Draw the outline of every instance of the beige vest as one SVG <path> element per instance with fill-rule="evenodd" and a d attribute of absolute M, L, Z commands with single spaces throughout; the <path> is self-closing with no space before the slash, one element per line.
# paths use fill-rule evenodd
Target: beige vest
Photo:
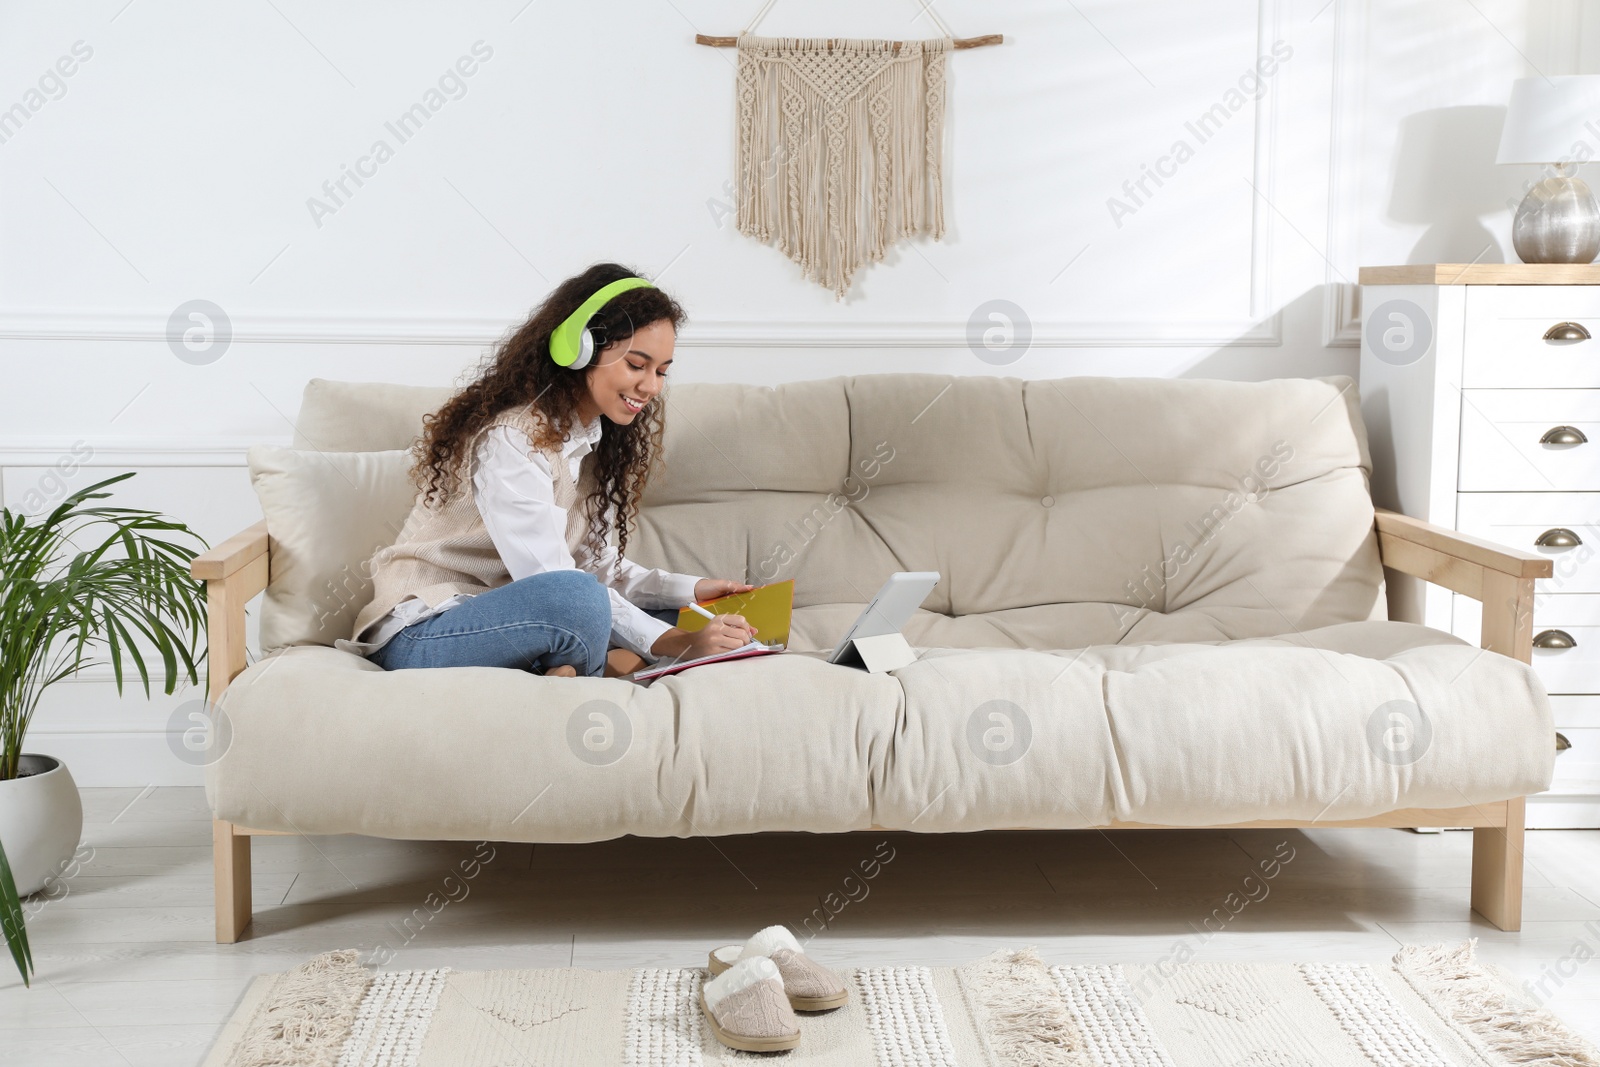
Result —
<path fill-rule="evenodd" d="M 373 578 L 373 598 L 356 616 L 353 640 L 362 641 L 364 632 L 408 596 L 417 596 L 432 608 L 456 593 L 474 594 L 509 583 L 511 578 L 487 531 L 474 499 L 472 480 L 475 453 L 482 434 L 499 425 L 511 426 L 526 433 L 530 441 L 537 441 L 544 417 L 528 408 L 511 408 L 498 414 L 467 444 L 455 492 L 439 506 L 427 507 L 421 489 L 395 544 L 376 552 L 368 564 Z M 590 487 L 591 466 L 586 460 L 582 465 L 582 485 L 574 482 L 568 461 L 557 450 L 543 450 L 551 464 L 555 503 L 567 511 L 566 543 L 575 555 L 587 532 L 586 508 L 580 506 Z"/>

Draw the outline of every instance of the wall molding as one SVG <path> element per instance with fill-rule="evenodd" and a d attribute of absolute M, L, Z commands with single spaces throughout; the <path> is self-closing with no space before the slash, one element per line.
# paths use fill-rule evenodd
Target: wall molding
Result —
<path fill-rule="evenodd" d="M 254 315 L 232 321 L 232 343 L 481 346 L 497 344 L 520 320 L 461 317 Z M 690 320 L 677 344 L 685 348 L 783 347 L 788 348 L 969 348 L 969 330 L 979 329 L 964 322 L 755 322 Z M 1281 314 L 1261 318 L 1158 322 L 1033 322 L 1032 347 L 1202 347 L 1218 345 L 1274 346 L 1282 343 Z M 65 310 L 48 311 L 0 310 L 0 340 L 165 342 L 168 324 L 164 315 L 132 311 L 119 314 Z M 1256 253 L 1252 254 L 1252 292 L 1266 285 Z"/>
<path fill-rule="evenodd" d="M 102 684 L 113 688 L 112 696 L 115 700 L 116 673 L 113 665 L 108 660 L 87 666 L 75 673 L 59 680 L 53 685 L 88 684 Z M 58 733 L 102 733 L 108 731 L 138 733 L 144 732 L 163 733 L 166 727 L 158 726 L 134 727 L 117 726 L 111 727 L 95 724 L 64 724 L 57 722 L 49 726 L 48 731 Z M 143 696 L 143 685 L 138 676 L 136 667 L 125 659 L 123 670 L 123 693 L 127 697 Z M 141 649 L 151 670 L 151 692 L 153 697 L 160 693 L 164 680 L 159 661 L 159 654 L 155 654 L 157 662 L 151 662 L 152 649 L 142 644 Z M 257 658 L 255 652 L 257 637 L 252 629 L 247 636 L 247 643 L 251 651 L 251 663 Z M 262 593 L 248 603 L 247 613 L 253 616 L 257 613 Z M 201 690 L 200 686 L 191 686 L 186 681 L 179 683 L 187 690 L 193 691 L 197 698 Z M 96 648 L 94 656 L 102 660 L 110 653 L 103 648 Z M 203 683 L 206 675 L 201 667 L 199 676 Z"/>
<path fill-rule="evenodd" d="M 291 437 L 186 438 L 148 438 L 81 434 L 40 436 L 0 436 L 0 468 L 52 467 L 66 460 L 77 467 L 101 468 L 202 467 L 244 467 L 248 448 L 257 444 L 289 446 Z M 82 446 L 87 446 L 88 454 L 84 455 Z"/>
<path fill-rule="evenodd" d="M 1271 275 L 1277 178 L 1279 99 L 1285 91 L 1280 80 L 1276 79 L 1255 102 L 1252 150 L 1252 184 L 1260 194 L 1251 196 L 1251 253 L 1249 273 L 1249 306 L 1252 317 L 1271 307 Z M 1258 0 L 1255 57 L 1268 56 L 1279 37 L 1283 10 L 1289 0 Z M 1281 311 L 1273 310 L 1269 318 L 1281 344 Z"/>
<path fill-rule="evenodd" d="M 1360 289 L 1354 278 L 1341 272 L 1339 264 L 1359 264 L 1359 232 L 1345 220 L 1361 216 L 1350 201 L 1358 199 L 1362 124 L 1364 113 L 1364 66 L 1370 0 L 1337 0 L 1330 9 L 1334 22 L 1331 62 L 1330 134 L 1323 299 L 1323 346 L 1331 348 L 1360 347 Z"/>
<path fill-rule="evenodd" d="M 116 682 L 115 670 L 110 663 L 96 663 L 60 680 L 55 685 L 78 684 L 102 684 L 114 687 Z M 142 694 L 142 683 L 133 664 L 125 662 L 123 673 L 123 690 L 125 694 Z M 50 733 L 95 734 L 109 732 L 102 725 L 53 725 Z M 114 732 L 125 733 L 156 733 L 165 732 L 163 728 L 151 726 L 142 728 L 119 728 Z M 152 669 L 152 693 L 158 692 L 163 679 L 158 670 Z M 141 653 L 149 652 L 146 648 L 141 648 Z"/>
<path fill-rule="evenodd" d="M 206 769 L 182 762 L 174 757 L 164 730 L 117 730 L 66 732 L 47 729 L 29 729 L 28 750 L 47 753 L 63 761 L 80 787 L 133 787 L 204 786 Z"/>

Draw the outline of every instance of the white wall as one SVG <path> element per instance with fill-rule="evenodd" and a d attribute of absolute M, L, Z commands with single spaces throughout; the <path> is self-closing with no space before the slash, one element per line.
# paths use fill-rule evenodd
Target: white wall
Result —
<path fill-rule="evenodd" d="M 675 370 L 679 380 L 781 381 L 856 372 L 921 371 L 1042 377 L 1083 374 L 1261 377 L 1355 372 L 1356 271 L 1362 264 L 1510 259 L 1508 201 L 1533 169 L 1492 165 L 1503 104 L 1515 76 L 1600 71 L 1600 16 L 1573 0 L 1260 0 L 1076 0 L 939 0 L 937 10 L 958 34 L 1005 33 L 1005 46 L 957 53 L 949 60 L 947 239 L 899 247 L 839 304 L 774 250 L 737 235 L 727 213 L 733 137 L 733 52 L 693 46 L 693 33 L 734 34 L 756 13 L 759 0 L 508 0 L 492 3 L 206 3 L 196 0 L 12 1 L 0 10 L 0 110 L 18 104 L 0 146 L 0 498 L 13 508 L 59 493 L 48 469 L 77 448 L 90 458 L 68 481 L 139 470 L 120 500 L 171 511 L 214 542 L 256 517 L 242 454 L 250 441 L 285 441 L 307 377 L 452 382 L 557 280 L 601 257 L 655 274 L 691 311 Z M 148 701 L 136 690 L 120 701 L 102 671 L 49 693 L 28 747 L 66 757 L 83 783 L 197 782 L 199 773 L 167 752 L 168 715 L 194 692 Z M 761 34 L 916 37 L 936 34 L 915 0 L 792 0 L 774 7 Z M 165 338 L 173 311 L 198 298 L 223 308 L 233 341 L 208 365 L 180 361 Z M 996 298 L 1023 308 L 1034 340 L 1009 366 L 983 362 L 968 345 L 969 319 Z M 1293 55 L 1203 145 L 1186 128 L 1276 44 Z M 404 144 L 385 128 L 480 42 L 474 72 Z M 383 138 L 395 152 L 332 213 L 315 219 L 306 202 Z M 1107 203 L 1182 138 L 1195 153 L 1118 224 Z M 48 77 L 62 56 L 70 78 Z"/>

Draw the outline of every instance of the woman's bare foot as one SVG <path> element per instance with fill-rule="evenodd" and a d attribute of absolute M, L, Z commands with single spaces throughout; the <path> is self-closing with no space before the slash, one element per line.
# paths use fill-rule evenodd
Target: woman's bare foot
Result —
<path fill-rule="evenodd" d="M 570 665 L 563 665 L 545 670 L 545 677 L 576 677 L 577 673 L 575 667 Z"/>

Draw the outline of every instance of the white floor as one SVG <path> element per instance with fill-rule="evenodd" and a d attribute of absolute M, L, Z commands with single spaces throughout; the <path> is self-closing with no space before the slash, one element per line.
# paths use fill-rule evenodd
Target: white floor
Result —
<path fill-rule="evenodd" d="M 355 837 L 254 839 L 256 919 L 244 942 L 228 947 L 212 943 L 210 820 L 200 789 L 87 789 L 83 863 L 55 900 L 29 902 L 28 924 L 38 976 L 26 991 L 0 955 L 0 1059 L 7 1067 L 198 1064 L 253 974 L 285 970 L 318 952 L 341 947 L 386 954 L 391 968 L 697 966 L 708 949 L 778 921 L 799 929 L 825 900 L 836 913 L 808 949 L 825 962 L 953 965 L 1002 947 L 1036 946 L 1048 962 L 1149 962 L 1187 950 L 1200 960 L 1386 960 L 1401 944 L 1479 939 L 1479 954 L 1531 984 L 1546 1005 L 1600 1043 L 1600 830 L 1529 833 L 1525 926 L 1520 934 L 1501 933 L 1469 914 L 1469 834 L 1380 830 L 1004 833 L 969 835 L 786 835 L 665 841 L 637 839 L 585 846 L 498 845 L 473 879 L 446 880 L 481 849 L 474 843 L 407 843 Z M 1294 857 L 1264 879 L 1260 862 L 1291 851 Z"/>

